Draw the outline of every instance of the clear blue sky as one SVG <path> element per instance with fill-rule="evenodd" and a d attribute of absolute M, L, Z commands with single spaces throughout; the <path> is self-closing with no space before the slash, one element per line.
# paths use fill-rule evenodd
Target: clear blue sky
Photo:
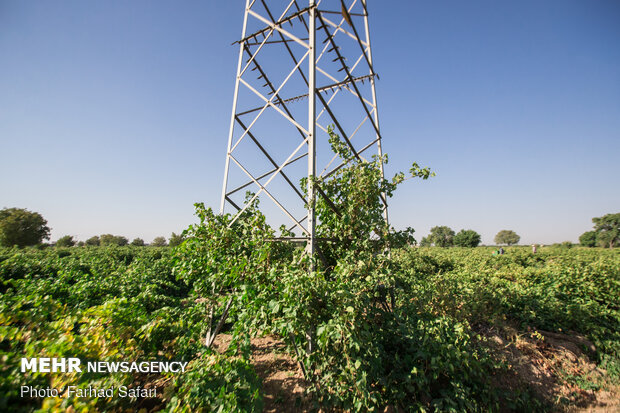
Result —
<path fill-rule="evenodd" d="M 426 182 L 408 181 L 391 201 L 391 221 L 397 227 L 413 226 L 419 239 L 435 225 L 475 229 L 487 244 L 500 229 L 512 229 L 522 236 L 522 243 L 574 241 L 592 226 L 590 218 L 620 211 L 620 3 L 616 1 L 419 1 L 383 2 L 368 0 L 375 67 L 381 78 L 377 85 L 384 149 L 390 156 L 389 173 L 406 169 L 413 160 L 432 167 L 439 176 Z M 52 240 L 69 233 L 82 240 L 96 234 L 109 233 L 152 240 L 156 236 L 178 233 L 193 221 L 193 202 L 200 201 L 217 208 L 219 202 L 238 48 L 229 45 L 240 37 L 244 1 L 34 1 L 0 0 L 0 207 L 21 207 L 40 212 L 52 228 Z"/>

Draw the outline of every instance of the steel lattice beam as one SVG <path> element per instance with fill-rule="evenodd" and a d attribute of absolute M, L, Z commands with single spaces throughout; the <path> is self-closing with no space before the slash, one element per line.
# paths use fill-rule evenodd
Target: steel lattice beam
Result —
<path fill-rule="evenodd" d="M 314 207 L 317 194 L 339 215 L 338 206 L 309 178 L 305 192 L 295 180 L 317 176 L 317 170 L 321 170 L 320 176 L 328 177 L 347 164 L 342 161 L 333 166 L 338 157 L 326 152 L 327 127 L 318 122 L 322 117 L 335 126 L 339 135 L 358 159 L 363 159 L 362 154 L 373 147 L 381 157 L 382 151 L 375 83 L 378 78 L 373 66 L 366 0 L 308 0 L 307 7 L 302 1 L 246 0 L 241 39 L 233 43 L 240 45 L 233 99 L 220 210 L 224 214 L 227 203 L 234 208 L 232 223 L 260 196 L 267 197 L 302 236 L 288 239 L 306 242 L 308 252 L 321 254 L 316 242 L 328 242 L 315 234 L 316 217 Z M 247 202 L 238 199 L 242 189 L 251 189 L 254 194 Z M 307 161 L 307 169 L 301 172 L 297 166 L 304 157 Z M 387 203 L 384 196 L 385 216 L 387 221 Z"/>

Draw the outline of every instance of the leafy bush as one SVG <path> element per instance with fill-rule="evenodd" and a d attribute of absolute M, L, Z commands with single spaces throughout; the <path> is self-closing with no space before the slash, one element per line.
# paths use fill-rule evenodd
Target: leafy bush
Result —
<path fill-rule="evenodd" d="M 100 244 L 100 240 L 99 236 L 94 236 L 92 237 L 91 237 L 85 241 L 85 244 L 91 246 L 99 246 Z"/>
<path fill-rule="evenodd" d="M 131 245 L 136 246 L 144 246 L 145 244 L 144 240 L 140 238 L 134 238 L 136 239 L 132 240 Z"/>
<path fill-rule="evenodd" d="M 481 238 L 480 234 L 472 230 L 465 230 L 463 229 L 457 233 L 454 237 L 453 241 L 455 246 L 464 247 L 476 247 L 480 244 Z"/>
<path fill-rule="evenodd" d="M 154 238 L 150 245 L 156 247 L 162 247 L 167 245 L 167 243 L 165 237 L 160 236 L 155 238 Z"/>
<path fill-rule="evenodd" d="M 55 245 L 57 246 L 55 247 L 71 247 L 75 245 L 76 243 L 72 236 L 68 235 L 65 235 L 57 240 Z"/>
<path fill-rule="evenodd" d="M 208 313 L 207 322 L 208 326 L 205 341 L 209 348 L 228 316 L 231 306 L 241 299 L 248 288 L 255 288 L 255 278 L 267 270 L 270 256 L 270 244 L 265 240 L 273 236 L 273 232 L 265 222 L 265 217 L 256 210 L 257 206 L 250 207 L 240 218 L 232 223 L 230 215 L 217 215 L 211 210 L 200 203 L 195 205 L 200 222 L 189 227 L 185 232 L 188 240 L 176 249 L 174 271 L 178 278 L 190 285 L 192 296 L 197 300 L 203 302 Z"/>
<path fill-rule="evenodd" d="M 169 240 L 169 246 L 174 247 L 175 247 L 181 244 L 185 239 L 185 237 L 181 234 L 178 235 L 173 232 L 170 237 Z"/>
<path fill-rule="evenodd" d="M 127 238 L 122 236 L 117 236 L 110 234 L 104 234 L 99 237 L 100 245 L 103 246 L 113 245 L 122 246 L 128 245 L 129 242 Z"/>
<path fill-rule="evenodd" d="M 216 411 L 231 412 L 261 412 L 263 407 L 262 398 L 260 391 L 261 381 L 256 375 L 252 366 L 247 360 L 226 357 L 218 354 L 205 354 L 192 361 L 185 373 L 176 377 L 174 383 L 174 393 L 166 407 L 165 412 L 212 412 Z"/>
<path fill-rule="evenodd" d="M 427 179 L 435 174 L 428 168 L 421 168 L 417 163 L 413 163 L 408 176 L 401 172 L 388 179 L 383 178 L 383 167 L 388 161 L 387 155 L 380 157 L 374 154 L 371 161 L 365 161 L 355 154 L 347 144 L 329 127 L 329 142 L 334 153 L 338 155 L 346 166 L 338 169 L 327 177 L 313 179 L 312 185 L 316 187 L 319 195 L 316 200 L 316 216 L 317 220 L 316 237 L 331 241 L 318 245 L 319 252 L 323 265 L 329 270 L 334 267 L 339 259 L 352 251 L 366 250 L 375 253 L 384 251 L 388 246 L 395 247 L 416 243 L 412 235 L 414 230 L 410 228 L 399 232 L 390 227 L 386 221 L 384 213 L 388 198 L 392 196 L 397 187 L 407 179 L 416 178 Z M 304 177 L 300 182 L 307 196 L 308 188 L 307 181 Z"/>

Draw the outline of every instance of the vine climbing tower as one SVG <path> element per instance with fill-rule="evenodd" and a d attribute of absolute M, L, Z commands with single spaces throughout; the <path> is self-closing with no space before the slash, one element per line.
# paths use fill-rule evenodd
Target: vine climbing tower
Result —
<path fill-rule="evenodd" d="M 231 212 L 234 220 L 256 200 L 261 198 L 261 208 L 272 225 L 286 224 L 288 236 L 281 238 L 306 242 L 308 252 L 313 255 L 317 246 L 315 207 L 316 196 L 327 197 L 318 184 L 311 177 L 328 177 L 346 164 L 330 150 L 328 127 L 333 126 L 334 130 L 352 151 L 355 158 L 363 160 L 374 154 L 382 155 L 375 82 L 378 78 L 373 65 L 366 0 L 271 0 L 246 0 L 241 39 L 233 44 L 240 45 L 227 150 L 220 213 Z M 384 214 L 387 221 L 387 202 L 383 196 Z M 247 190 L 253 195 L 243 197 Z"/>

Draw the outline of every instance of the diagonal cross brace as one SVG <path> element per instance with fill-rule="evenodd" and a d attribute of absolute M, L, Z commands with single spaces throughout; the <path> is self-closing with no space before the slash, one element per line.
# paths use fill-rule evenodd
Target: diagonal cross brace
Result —
<path fill-rule="evenodd" d="M 322 28 L 325 32 L 327 36 L 329 42 L 331 43 L 334 50 L 342 64 L 342 68 L 346 73 L 348 78 L 353 78 L 347 66 L 343 62 L 344 58 L 341 54 L 334 41 L 332 36 L 327 28 L 327 26 L 323 20 L 320 14 L 318 14 L 318 18 L 322 23 Z M 362 95 L 354 81 L 352 84 L 364 109 L 366 113 L 369 117 L 377 135 L 381 139 L 381 135 L 377 125 L 373 121 L 367 106 L 361 96 Z"/>
<path fill-rule="evenodd" d="M 236 120 L 242 128 L 246 131 L 248 135 L 275 168 L 278 168 L 279 166 L 255 137 L 246 127 L 243 122 L 238 118 L 240 117 L 235 117 Z M 306 200 L 299 190 L 291 181 L 287 175 L 281 169 L 280 174 L 305 204 Z"/>
<path fill-rule="evenodd" d="M 317 96 L 335 124 L 339 131 L 341 135 L 348 145 L 358 160 L 361 160 L 360 156 L 355 148 L 352 144 L 347 135 L 341 126 L 339 122 L 329 107 L 329 106 L 320 93 L 316 93 Z"/>

